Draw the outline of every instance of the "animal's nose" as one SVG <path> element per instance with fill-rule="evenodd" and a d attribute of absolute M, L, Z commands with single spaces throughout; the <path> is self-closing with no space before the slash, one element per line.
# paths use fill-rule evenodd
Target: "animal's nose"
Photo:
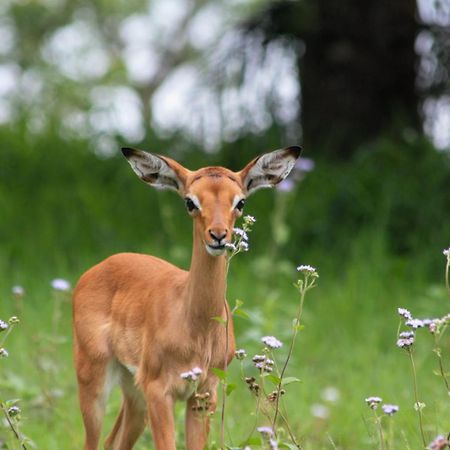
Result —
<path fill-rule="evenodd" d="M 227 236 L 227 229 L 209 229 L 209 233 L 211 237 L 215 240 L 219 242 Z"/>

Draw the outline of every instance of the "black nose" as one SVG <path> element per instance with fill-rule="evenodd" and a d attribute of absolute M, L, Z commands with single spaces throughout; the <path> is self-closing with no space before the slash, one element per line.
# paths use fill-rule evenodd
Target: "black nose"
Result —
<path fill-rule="evenodd" d="M 217 231 L 219 230 L 211 230 L 210 228 L 209 232 L 210 236 L 215 240 L 219 242 L 224 238 L 225 238 L 227 234 L 227 230 L 223 230 Z"/>

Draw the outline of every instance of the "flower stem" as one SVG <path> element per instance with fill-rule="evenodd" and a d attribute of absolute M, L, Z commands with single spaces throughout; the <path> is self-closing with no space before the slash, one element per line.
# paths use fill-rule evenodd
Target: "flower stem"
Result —
<path fill-rule="evenodd" d="M 380 450 L 385 450 L 385 442 L 382 424 L 381 421 L 381 417 L 379 417 L 375 409 L 372 411 L 374 411 L 375 421 L 377 425 L 379 433 L 380 445 Z"/>
<path fill-rule="evenodd" d="M 25 445 L 22 441 L 22 439 L 18 431 L 13 423 L 10 419 L 8 412 L 4 405 L 5 404 L 1 404 L 1 409 L 2 409 L 9 427 L 12 431 L 15 437 L 20 443 L 21 447 L 23 450 L 27 450 Z"/>
<path fill-rule="evenodd" d="M 422 441 L 425 449 L 427 446 L 423 428 L 422 411 L 422 407 L 419 401 L 418 389 L 417 382 L 417 377 L 415 365 L 414 360 L 411 349 L 408 349 L 408 353 L 410 357 L 411 364 L 413 375 L 413 381 L 415 401 L 416 408 L 418 412 L 419 421 L 419 425 Z"/>
<path fill-rule="evenodd" d="M 282 386 L 283 378 L 288 365 L 292 355 L 296 338 L 298 332 L 303 310 L 303 306 L 306 292 L 313 287 L 314 283 L 314 278 L 309 285 L 307 276 L 300 288 L 300 301 L 296 315 L 294 328 L 289 348 L 287 357 L 285 361 L 281 370 L 280 377 L 277 387 L 277 394 L 275 408 L 275 412 L 274 417 L 272 423 L 272 428 L 276 436 L 276 425 L 277 419 L 279 412 L 279 405 L 280 393 Z"/>

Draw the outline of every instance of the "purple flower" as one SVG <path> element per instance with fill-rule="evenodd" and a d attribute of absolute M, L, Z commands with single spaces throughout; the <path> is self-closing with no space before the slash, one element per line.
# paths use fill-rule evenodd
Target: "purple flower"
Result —
<path fill-rule="evenodd" d="M 276 349 L 282 347 L 283 343 L 273 336 L 265 336 L 261 338 L 261 340 L 268 348 L 272 349 Z"/>
<path fill-rule="evenodd" d="M 414 318 L 407 320 L 405 323 L 405 325 L 411 327 L 415 329 L 424 327 L 424 322 L 420 319 L 415 319 Z"/>
<path fill-rule="evenodd" d="M 294 181 L 292 179 L 288 178 L 280 182 L 276 187 L 277 190 L 283 192 L 290 192 L 294 189 L 295 185 Z"/>
<path fill-rule="evenodd" d="M 428 446 L 427 449 L 432 450 L 443 450 L 449 446 L 450 444 L 448 440 L 442 435 L 438 435 Z"/>
<path fill-rule="evenodd" d="M 262 426 L 257 428 L 257 431 L 262 434 L 262 435 L 266 437 L 270 437 L 273 436 L 274 433 L 272 428 L 267 426 Z"/>
<path fill-rule="evenodd" d="M 413 331 L 404 331 L 406 332 L 402 332 L 399 334 L 399 338 L 397 341 L 396 345 L 400 348 L 408 349 L 410 347 L 414 344 L 415 339 L 415 335 Z"/>
<path fill-rule="evenodd" d="M 399 406 L 390 404 L 383 404 L 382 407 L 383 412 L 388 415 L 392 416 L 393 415 L 399 411 Z"/>
<path fill-rule="evenodd" d="M 405 319 L 410 320 L 412 319 L 412 315 L 411 315 L 410 311 L 404 308 L 398 308 L 398 314 Z"/>

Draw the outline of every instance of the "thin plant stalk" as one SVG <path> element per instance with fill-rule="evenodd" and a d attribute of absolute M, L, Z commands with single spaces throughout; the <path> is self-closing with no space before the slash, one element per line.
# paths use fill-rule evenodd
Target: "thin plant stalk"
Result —
<path fill-rule="evenodd" d="M 22 439 L 18 430 L 13 423 L 10 418 L 7 410 L 3 404 L 2 403 L 1 407 L 9 427 L 12 431 L 15 437 L 20 443 L 20 445 L 23 450 L 27 450 L 26 446 L 25 445 L 22 441 Z"/>
<path fill-rule="evenodd" d="M 447 292 L 450 298 L 450 284 L 449 280 L 450 262 L 450 252 L 447 256 L 446 266 L 445 271 L 445 284 Z"/>
<path fill-rule="evenodd" d="M 299 329 L 301 319 L 303 311 L 303 307 L 306 293 L 309 290 L 314 287 L 315 278 L 312 278 L 312 280 L 308 285 L 308 280 L 309 276 L 306 276 L 304 281 L 299 285 L 300 291 L 300 302 L 298 307 L 293 329 L 293 332 L 289 348 L 287 357 L 285 361 L 281 370 L 280 377 L 277 387 L 277 394 L 274 417 L 272 423 L 272 428 L 276 434 L 276 424 L 279 411 L 279 403 L 280 393 L 282 386 L 283 378 L 286 370 L 291 358 L 293 351 L 295 342 Z"/>
<path fill-rule="evenodd" d="M 423 444 L 425 449 L 427 446 L 423 428 L 422 407 L 421 403 L 419 401 L 416 370 L 414 360 L 411 349 L 408 348 L 408 353 L 410 358 L 413 375 L 413 382 L 415 401 L 415 405 L 418 412 L 419 423 L 419 427 Z"/>
<path fill-rule="evenodd" d="M 381 417 L 379 417 L 376 411 L 376 409 L 373 409 L 374 414 L 375 418 L 375 422 L 376 422 L 379 434 L 380 444 L 380 450 L 385 450 L 385 441 L 382 424 L 381 421 Z"/>

